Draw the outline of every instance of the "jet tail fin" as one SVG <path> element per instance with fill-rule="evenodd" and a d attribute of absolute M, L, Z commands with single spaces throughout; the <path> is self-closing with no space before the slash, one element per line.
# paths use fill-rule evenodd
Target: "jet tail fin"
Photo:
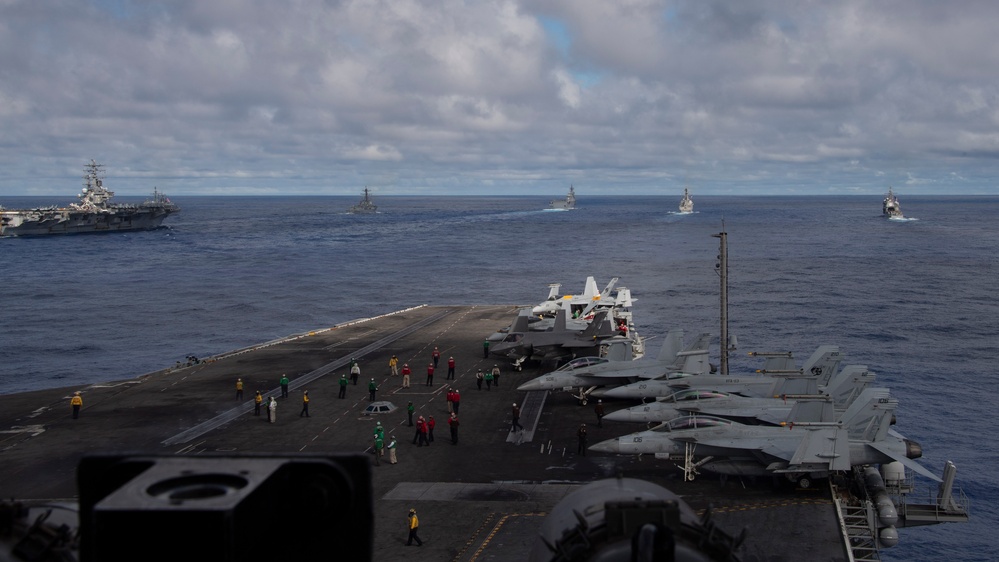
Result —
<path fill-rule="evenodd" d="M 710 370 L 709 359 L 709 347 L 711 339 L 711 333 L 700 333 L 698 337 L 681 351 L 677 353 L 672 365 L 673 369 L 680 372 L 694 374 L 701 374 L 706 373 Z"/>
<path fill-rule="evenodd" d="M 606 309 L 597 312 L 590 323 L 580 336 L 584 338 L 596 338 L 597 336 L 602 334 L 603 325 L 606 321 L 607 313 Z M 563 316 L 562 326 L 564 331 L 565 325 L 565 321 Z M 556 327 L 558 324 L 558 318 L 556 318 Z M 561 311 L 560 314 L 564 314 Z"/>
<path fill-rule="evenodd" d="M 557 299 L 559 288 L 560 290 L 561 284 L 559 283 L 553 283 L 549 285 L 550 290 L 546 300 L 553 301 Z"/>
<path fill-rule="evenodd" d="M 633 302 L 638 299 L 633 299 L 631 294 L 630 289 L 623 287 L 619 288 L 614 302 L 616 307 L 625 308 L 629 308 L 633 306 Z"/>
<path fill-rule="evenodd" d="M 590 294 L 583 295 L 589 297 L 590 301 L 585 307 L 580 316 L 586 316 L 591 312 L 599 305 L 603 303 L 612 303 L 610 296 L 612 289 L 620 278 L 613 277 L 602 292 L 598 294 L 588 295 Z M 587 281 L 587 288 L 589 291 L 589 283 L 594 280 L 591 276 Z M 595 291 L 596 286 L 594 281 L 593 287 Z"/>
<path fill-rule="evenodd" d="M 832 398 L 835 408 L 844 410 L 850 406 L 856 399 L 875 379 L 875 375 L 869 371 L 865 365 L 847 365 L 829 381 L 829 383 L 823 391 Z"/>
<path fill-rule="evenodd" d="M 887 435 L 890 428 L 892 418 L 897 407 L 897 399 L 891 397 L 888 388 L 865 388 L 841 416 L 840 423 L 848 432 L 851 440 L 871 443 L 883 440 Z"/>
<path fill-rule="evenodd" d="M 584 292 L 582 296 L 588 299 L 591 299 L 599 294 L 599 293 L 594 277 L 590 276 L 591 277 L 587 277 L 584 289 Z"/>
<path fill-rule="evenodd" d="M 508 333 L 521 333 L 529 331 L 529 325 L 530 311 L 528 311 L 519 313 Z"/>
<path fill-rule="evenodd" d="M 657 360 L 661 362 L 668 362 L 672 363 L 683 348 L 683 339 L 684 331 L 681 329 L 673 329 L 668 331 L 659 354 Z"/>
<path fill-rule="evenodd" d="M 843 358 L 838 346 L 832 346 L 827 345 L 819 347 L 803 365 L 803 372 L 806 374 L 811 374 L 818 377 L 820 386 L 825 386 L 836 371 Z"/>
<path fill-rule="evenodd" d="M 566 322 L 567 314 L 566 309 L 563 307 L 558 310 L 556 314 L 554 323 L 552 328 L 552 332 L 563 332 L 567 331 L 567 326 Z"/>

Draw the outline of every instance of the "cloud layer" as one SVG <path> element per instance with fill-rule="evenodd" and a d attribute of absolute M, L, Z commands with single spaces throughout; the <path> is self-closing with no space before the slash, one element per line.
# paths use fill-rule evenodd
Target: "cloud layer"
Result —
<path fill-rule="evenodd" d="M 135 0 L 0 0 L 0 161 L 4 169 L 0 194 L 68 194 L 90 157 L 105 163 L 118 193 L 145 194 L 154 183 L 174 194 L 275 193 L 355 194 L 366 184 L 382 194 L 560 194 L 572 182 L 581 193 L 675 194 L 688 184 L 701 194 L 804 193 L 882 193 L 889 184 L 906 193 L 997 193 L 999 42 L 992 40 L 999 4 L 985 1 L 803 1 L 469 0 L 234 0 L 150 2 Z"/>

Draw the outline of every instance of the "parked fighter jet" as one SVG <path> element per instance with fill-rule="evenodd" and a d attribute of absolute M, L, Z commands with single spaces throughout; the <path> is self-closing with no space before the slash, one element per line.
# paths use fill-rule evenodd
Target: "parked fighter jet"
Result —
<path fill-rule="evenodd" d="M 775 397 L 767 398 L 746 397 L 730 393 L 698 388 L 680 390 L 667 397 L 659 398 L 654 402 L 614 411 L 604 416 L 604 421 L 662 422 L 693 414 L 709 415 L 749 424 L 765 424 L 778 425 L 786 420 L 798 397 L 817 396 L 820 392 L 830 398 L 837 413 L 845 411 L 858 395 L 874 381 L 875 375 L 867 370 L 866 366 L 848 365 L 835 375 L 827 386 L 820 389 L 814 376 L 799 375 L 785 378 Z"/>
<path fill-rule="evenodd" d="M 611 298 L 611 293 L 619 278 L 613 277 L 602 292 L 598 292 L 594 276 L 587 277 L 583 293 L 579 295 L 557 295 L 561 284 L 549 284 L 550 291 L 547 299 L 533 308 L 532 313 L 539 316 L 554 316 L 566 304 L 571 305 L 570 315 L 584 316 L 598 303 L 602 303 L 609 307 L 614 305 L 615 299 Z M 630 301 L 630 291 L 628 295 Z"/>
<path fill-rule="evenodd" d="M 745 396 L 772 397 L 780 393 L 778 389 L 783 383 L 786 374 L 810 374 L 815 377 L 819 386 L 826 386 L 843 358 L 837 346 L 820 346 L 806 362 L 801 370 L 784 370 L 780 372 L 767 368 L 759 371 L 766 374 L 741 376 L 704 374 L 695 376 L 667 375 L 658 379 L 642 381 L 607 390 L 601 396 L 609 398 L 651 398 L 667 396 L 678 390 L 690 388 L 700 388 L 728 392 Z"/>
<path fill-rule="evenodd" d="M 556 370 L 518 386 L 518 391 L 543 390 L 565 390 L 572 393 L 582 404 L 586 406 L 588 397 L 597 387 L 607 385 L 620 385 L 662 376 L 668 373 L 676 373 L 681 372 L 691 374 L 707 373 L 710 367 L 708 360 L 708 345 L 711 334 L 702 334 L 686 348 L 683 347 L 683 330 L 671 330 L 667 335 L 657 359 L 629 361 L 615 361 L 600 357 L 577 358 Z"/>
<path fill-rule="evenodd" d="M 803 486 L 809 485 L 811 478 L 827 476 L 830 472 L 848 470 L 853 466 L 898 461 L 910 469 L 936 481 L 940 479 L 913 460 L 922 456 L 920 444 L 905 438 L 890 428 L 898 402 L 883 388 L 867 388 L 836 421 L 831 421 L 832 402 L 821 404 L 821 415 L 816 416 L 816 402 L 798 401 L 788 418 L 787 427 L 745 425 L 721 418 L 695 415 L 666 422 L 650 430 L 627 435 L 595 444 L 588 449 L 596 452 L 633 454 L 652 453 L 668 457 L 677 456 L 684 458 L 684 472 L 691 479 L 698 468 L 722 474 L 741 475 L 786 474 Z M 695 464 L 694 457 L 704 457 Z"/>
<path fill-rule="evenodd" d="M 571 331 L 566 328 L 566 314 L 564 310 L 557 312 L 554 330 L 547 332 L 534 332 L 526 329 L 528 310 L 520 314 L 503 340 L 490 346 L 490 354 L 514 359 L 513 366 L 521 371 L 523 362 L 529 359 L 544 361 L 564 358 L 580 353 L 595 353 L 602 341 L 613 336 L 617 333 L 606 318 L 607 311 L 600 311 L 584 331 Z"/>

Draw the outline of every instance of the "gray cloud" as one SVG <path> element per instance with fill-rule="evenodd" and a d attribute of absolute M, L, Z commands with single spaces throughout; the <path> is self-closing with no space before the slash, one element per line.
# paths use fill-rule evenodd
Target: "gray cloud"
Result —
<path fill-rule="evenodd" d="M 250 0 L 143 2 L 128 0 L 0 0 L 0 164 L 0 194 L 71 194 L 82 164 L 91 158 L 104 162 L 119 194 L 145 194 L 154 183 L 172 194 L 261 193 L 353 194 L 368 184 L 382 194 L 513 193 L 559 194 L 571 182 L 583 193 L 674 194 L 687 183 L 699 193 L 880 193 L 890 184 L 907 193 L 994 193 L 999 151 L 997 88 L 999 45 L 990 39 L 999 6 L 985 1 L 930 1 L 756 2 L 545 0 L 540 1 L 296 0 L 278 3 Z"/>

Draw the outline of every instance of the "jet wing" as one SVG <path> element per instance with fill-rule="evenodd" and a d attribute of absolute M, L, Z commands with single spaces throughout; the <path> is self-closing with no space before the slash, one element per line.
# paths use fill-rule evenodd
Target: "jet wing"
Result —
<path fill-rule="evenodd" d="M 711 404 L 717 400 L 709 400 L 697 401 L 702 403 L 688 405 L 681 403 L 676 406 L 680 410 L 727 418 L 738 418 L 755 419 L 773 425 L 777 425 L 786 421 L 792 407 L 790 404 L 784 405 L 776 405 L 768 407 L 762 406 L 750 406 L 742 407 L 730 400 L 719 399 L 717 404 Z"/>
<path fill-rule="evenodd" d="M 804 431 L 804 435 L 789 463 L 787 470 L 791 471 L 798 470 L 827 470 L 831 471 L 846 470 L 851 469 L 849 436 L 847 430 L 842 428 L 823 428 L 821 429 L 808 429 Z"/>
<path fill-rule="evenodd" d="M 762 437 L 756 437 L 749 435 L 737 435 L 695 436 L 676 436 L 670 437 L 675 441 L 743 451 L 750 452 L 754 451 L 780 459 L 785 460 L 791 459 L 801 436 L 790 436 L 786 438 Z"/>
<path fill-rule="evenodd" d="M 901 463 L 906 467 L 937 482 L 941 482 L 943 480 L 918 463 L 895 450 L 891 447 L 889 443 L 882 441 L 877 441 L 865 444 L 877 451 Z"/>

